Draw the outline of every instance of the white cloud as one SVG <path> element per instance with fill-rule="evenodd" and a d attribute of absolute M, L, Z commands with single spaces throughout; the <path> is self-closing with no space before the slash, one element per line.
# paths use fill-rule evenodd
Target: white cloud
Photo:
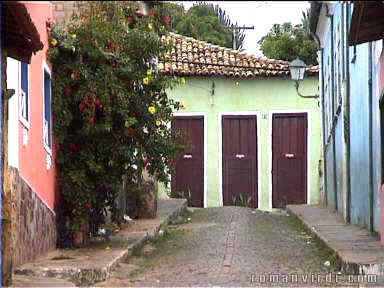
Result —
<path fill-rule="evenodd" d="M 258 56 L 262 56 L 262 54 L 257 43 L 271 28 L 275 24 L 281 24 L 287 22 L 295 24 L 301 23 L 302 11 L 310 7 L 309 1 L 297 1 L 206 1 L 209 3 L 218 4 L 226 13 L 230 18 L 233 23 L 237 22 L 239 26 L 254 26 L 255 30 L 245 30 L 246 35 L 244 47 L 246 52 Z M 197 1 L 175 1 L 175 2 L 183 5 L 185 9 L 189 9 Z"/>

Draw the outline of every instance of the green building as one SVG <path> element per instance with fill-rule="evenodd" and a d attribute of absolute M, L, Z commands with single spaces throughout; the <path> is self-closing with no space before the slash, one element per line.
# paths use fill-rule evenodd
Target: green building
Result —
<path fill-rule="evenodd" d="M 176 162 L 176 174 L 172 176 L 172 184 L 167 187 L 160 185 L 160 198 L 167 195 L 187 197 L 191 205 L 205 207 L 228 205 L 246 205 L 266 210 L 274 208 L 283 208 L 286 204 L 301 203 L 317 203 L 320 198 L 319 163 L 321 159 L 321 132 L 319 99 L 303 99 L 298 96 L 289 73 L 288 62 L 255 57 L 229 49 L 175 34 L 169 35 L 175 42 L 175 48 L 166 56 L 166 60 L 159 63 L 159 68 L 161 72 L 185 77 L 187 83 L 167 92 L 170 97 L 183 103 L 187 108 L 177 112 L 171 127 L 183 130 L 193 146 Z M 317 67 L 307 69 L 307 76 L 300 84 L 300 92 L 310 94 L 318 90 Z"/>

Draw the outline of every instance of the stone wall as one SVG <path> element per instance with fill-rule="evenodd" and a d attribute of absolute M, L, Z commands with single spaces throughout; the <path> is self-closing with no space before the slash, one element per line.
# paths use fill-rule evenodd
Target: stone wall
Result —
<path fill-rule="evenodd" d="M 17 169 L 11 168 L 10 169 L 12 204 L 12 217 L 11 221 L 12 229 L 12 254 L 13 268 L 23 263 L 31 261 L 41 254 L 56 248 L 56 243 L 57 235 L 55 215 L 19 175 Z"/>

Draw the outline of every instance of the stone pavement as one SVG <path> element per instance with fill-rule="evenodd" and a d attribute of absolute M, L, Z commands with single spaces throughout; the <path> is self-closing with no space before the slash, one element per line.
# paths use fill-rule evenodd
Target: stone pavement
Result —
<path fill-rule="evenodd" d="M 28 286 L 31 287 L 66 287 L 75 285 L 89 285 L 99 281 L 104 281 L 109 277 L 111 272 L 119 263 L 127 258 L 132 250 L 144 244 L 146 240 L 156 235 L 160 229 L 165 229 L 169 222 L 185 209 L 187 202 L 183 199 L 170 199 L 168 200 L 159 200 L 158 205 L 158 217 L 154 219 L 146 219 L 136 220 L 127 228 L 123 229 L 115 236 L 111 237 L 110 241 L 106 243 L 100 243 L 91 247 L 76 249 L 67 249 L 55 250 L 48 253 L 37 259 L 33 262 L 25 264 L 15 269 L 13 279 L 13 286 L 20 287 Z"/>
<path fill-rule="evenodd" d="M 349 225 L 340 220 L 336 213 L 316 205 L 288 205 L 287 210 L 298 217 L 301 221 L 332 249 L 338 254 L 342 261 L 343 269 L 347 271 L 351 271 L 357 274 L 371 274 L 384 276 L 384 248 L 379 241 L 371 236 L 368 230 L 354 225 Z"/>
<path fill-rule="evenodd" d="M 128 258 L 125 262 L 121 263 L 106 282 L 96 283 L 97 287 L 158 286 L 200 286 L 290 286 L 330 286 L 345 285 L 346 278 L 329 263 L 329 254 L 307 233 L 298 225 L 299 221 L 285 212 L 275 213 L 264 212 L 248 208 L 226 206 L 216 208 L 196 209 L 192 212 L 186 212 L 177 225 L 169 226 L 169 232 L 152 243 L 145 245 L 141 254 Z M 350 286 L 358 286 L 354 283 L 346 283 Z M 326 276 L 330 276 L 330 282 L 326 281 Z M 340 277 L 336 283 L 336 276 Z"/>

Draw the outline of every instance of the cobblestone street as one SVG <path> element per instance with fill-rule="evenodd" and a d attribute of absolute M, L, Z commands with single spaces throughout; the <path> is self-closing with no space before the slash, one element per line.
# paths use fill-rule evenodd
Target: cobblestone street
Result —
<path fill-rule="evenodd" d="M 323 285 L 336 286 L 335 279 L 336 275 L 342 279 L 342 275 L 337 274 L 332 265 L 328 266 L 326 261 L 332 262 L 332 256 L 305 232 L 301 228 L 293 217 L 283 213 L 268 213 L 240 207 L 223 207 L 219 208 L 198 209 L 187 213 L 178 219 L 177 225 L 172 225 L 168 231 L 148 244 L 141 251 L 134 251 L 133 255 L 114 272 L 111 279 L 106 282 L 98 283 L 98 286 L 230 286 L 255 286 L 288 285 L 297 286 L 296 280 L 303 285 Z M 278 282 L 270 277 L 271 274 L 279 276 Z M 288 284 L 284 283 L 284 274 L 289 276 Z M 325 275 L 331 275 L 332 279 L 326 280 Z M 298 280 L 292 279 L 292 275 L 298 275 Z M 338 284 L 347 285 L 340 280 Z"/>

